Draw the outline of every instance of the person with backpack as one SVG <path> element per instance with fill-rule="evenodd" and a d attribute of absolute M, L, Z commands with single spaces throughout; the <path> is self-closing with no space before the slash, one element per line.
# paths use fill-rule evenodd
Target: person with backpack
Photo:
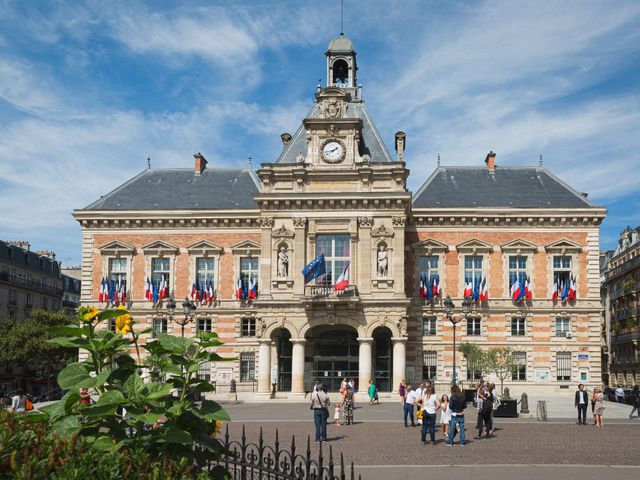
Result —
<path fill-rule="evenodd" d="M 323 385 L 319 384 L 316 389 L 316 391 L 312 393 L 311 400 L 310 409 L 312 409 L 314 413 L 315 437 L 315 443 L 317 444 L 327 441 L 327 419 L 329 415 L 328 407 L 330 406 L 330 400 L 328 395 L 325 391 Z"/>

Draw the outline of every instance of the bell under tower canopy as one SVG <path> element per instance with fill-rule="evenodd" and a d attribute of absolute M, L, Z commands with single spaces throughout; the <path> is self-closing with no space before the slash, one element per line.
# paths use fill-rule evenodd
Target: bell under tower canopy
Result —
<path fill-rule="evenodd" d="M 346 37 L 342 32 L 339 36 L 331 41 L 326 52 L 327 60 L 327 87 L 333 86 L 341 88 L 356 88 L 356 74 L 357 70 L 356 55 L 351 40 Z"/>

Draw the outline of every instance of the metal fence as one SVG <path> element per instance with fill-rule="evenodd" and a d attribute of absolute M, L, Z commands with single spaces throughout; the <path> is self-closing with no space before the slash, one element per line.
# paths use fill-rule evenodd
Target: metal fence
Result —
<path fill-rule="evenodd" d="M 229 451 L 216 463 L 228 471 L 232 480 L 338 480 L 356 480 L 353 462 L 348 469 L 345 469 L 343 456 L 341 452 L 339 464 L 335 464 L 332 449 L 330 445 L 328 460 L 323 454 L 323 449 L 321 443 L 317 457 L 312 455 L 310 437 L 307 436 L 306 449 L 299 453 L 293 436 L 289 450 L 281 448 L 278 430 L 276 430 L 274 447 L 265 445 L 261 427 L 258 443 L 247 442 L 244 425 L 241 440 L 232 442 L 229 437 L 228 425 L 224 437 L 223 445 Z"/>

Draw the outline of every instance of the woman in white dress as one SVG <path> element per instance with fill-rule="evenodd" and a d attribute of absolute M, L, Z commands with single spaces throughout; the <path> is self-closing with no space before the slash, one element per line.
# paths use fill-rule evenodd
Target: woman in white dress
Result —
<path fill-rule="evenodd" d="M 446 394 L 441 397 L 441 403 L 440 401 L 441 409 L 441 421 L 443 433 L 445 438 L 448 438 L 451 418 L 451 410 L 449 406 L 449 399 Z"/>

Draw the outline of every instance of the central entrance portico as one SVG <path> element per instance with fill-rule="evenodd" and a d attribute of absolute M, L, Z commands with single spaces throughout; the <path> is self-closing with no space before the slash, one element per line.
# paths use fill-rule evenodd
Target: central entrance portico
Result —
<path fill-rule="evenodd" d="M 307 342 L 305 354 L 305 385 L 312 385 L 316 378 L 330 391 L 339 391 L 341 381 L 346 378 L 358 380 L 359 348 L 357 331 L 348 326 L 324 326 L 311 329 L 307 334 Z"/>

